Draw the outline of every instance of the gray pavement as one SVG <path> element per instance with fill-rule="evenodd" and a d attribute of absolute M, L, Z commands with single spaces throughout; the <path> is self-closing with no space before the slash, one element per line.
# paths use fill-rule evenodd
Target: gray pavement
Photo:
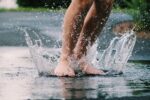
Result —
<path fill-rule="evenodd" d="M 28 33 L 33 34 L 33 33 L 40 34 L 41 38 L 42 37 L 43 41 L 48 40 L 52 41 L 49 44 L 45 42 L 45 44 L 51 47 L 51 46 L 55 45 L 56 41 L 61 40 L 61 34 L 63 19 L 64 14 L 59 12 L 52 13 L 52 12 L 10 12 L 1 12 L 0 15 L 0 46 L 26 46 L 26 42 L 24 37 L 24 33 L 21 29 L 27 28 Z M 103 49 L 107 47 L 109 44 L 112 38 L 115 36 L 112 31 L 112 27 L 113 27 L 117 24 L 122 22 L 131 21 L 133 20 L 131 16 L 125 14 L 119 13 L 115 13 L 111 14 L 109 19 L 107 22 L 107 23 L 100 36 L 99 47 Z M 148 39 L 142 39 L 138 38 L 136 43 L 132 57 L 129 59 L 134 60 L 150 60 L 150 40 Z"/>

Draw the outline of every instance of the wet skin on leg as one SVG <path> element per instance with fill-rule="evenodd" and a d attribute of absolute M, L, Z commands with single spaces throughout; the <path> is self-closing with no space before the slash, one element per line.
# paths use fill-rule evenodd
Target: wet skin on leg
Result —
<path fill-rule="evenodd" d="M 75 76 L 74 70 L 72 69 L 70 64 L 69 62 L 70 56 L 74 55 L 75 59 L 77 59 L 79 62 L 81 69 L 88 74 L 99 74 L 103 73 L 103 72 L 93 67 L 89 64 L 87 63 L 85 59 L 83 59 L 83 56 L 86 55 L 87 49 L 86 47 L 93 44 L 95 40 L 98 35 L 99 31 L 101 31 L 105 23 L 110 12 L 112 6 L 113 0 L 72 0 L 72 2 L 67 11 L 65 15 L 64 21 L 63 34 L 62 52 L 59 64 L 58 65 L 55 70 L 55 74 L 58 76 Z"/>
<path fill-rule="evenodd" d="M 80 35 L 75 48 L 74 50 L 74 54 L 77 59 L 79 59 L 79 64 L 81 68 L 85 73 L 90 74 L 104 74 L 103 71 L 97 69 L 92 66 L 91 64 L 87 63 L 87 62 L 84 56 L 85 56 L 88 48 L 88 46 L 92 46 L 93 42 L 94 43 L 100 32 L 103 28 L 107 20 L 111 10 L 113 4 L 113 0 L 94 0 L 92 5 L 90 9 L 85 18 L 84 23 L 82 29 L 80 33 Z"/>
<path fill-rule="evenodd" d="M 85 17 L 92 4 L 92 0 L 72 0 L 72 2 L 67 10 L 64 18 L 63 33 L 62 47 L 62 51 L 59 64 L 57 66 L 55 70 L 55 74 L 58 76 L 75 76 L 74 70 L 71 67 L 69 60 L 70 58 L 68 57 L 72 56 L 73 52 L 73 48 L 74 49 L 79 36 L 79 34 L 82 28 L 84 20 Z"/>

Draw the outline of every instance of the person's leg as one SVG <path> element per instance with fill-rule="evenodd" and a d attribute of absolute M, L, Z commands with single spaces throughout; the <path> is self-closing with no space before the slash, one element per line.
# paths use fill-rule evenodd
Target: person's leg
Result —
<path fill-rule="evenodd" d="M 63 76 L 67 75 L 69 76 L 73 76 L 75 75 L 74 70 L 70 67 L 69 58 L 72 54 L 78 38 L 83 25 L 84 19 L 86 15 L 92 4 L 93 0 L 72 0 L 72 2 L 69 7 L 67 11 L 66 12 L 64 19 L 63 31 L 62 46 L 62 51 L 59 64 L 58 65 L 55 70 L 55 74 L 58 76 Z"/>
<path fill-rule="evenodd" d="M 106 22 L 110 13 L 113 3 L 114 0 L 94 0 L 92 6 L 89 11 L 84 21 L 84 24 L 79 37 L 78 41 L 74 50 L 74 54 L 77 60 L 78 58 L 80 65 L 80 66 L 82 70 L 88 74 L 99 74 L 103 73 L 102 71 L 97 69 L 93 67 L 88 63 L 87 62 L 84 58 L 84 57 L 86 54 L 88 46 L 91 46 L 95 41 Z"/>

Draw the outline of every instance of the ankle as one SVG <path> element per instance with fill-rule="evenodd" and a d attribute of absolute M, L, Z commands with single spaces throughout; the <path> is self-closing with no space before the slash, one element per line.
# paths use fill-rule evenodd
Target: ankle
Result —
<path fill-rule="evenodd" d="M 74 51 L 73 55 L 74 59 L 78 60 L 78 61 L 82 59 L 82 55 L 83 56 L 81 52 L 78 52 Z"/>
<path fill-rule="evenodd" d="M 71 56 L 71 55 L 66 54 L 62 54 L 60 57 L 60 61 L 69 61 L 69 60 Z"/>
<path fill-rule="evenodd" d="M 84 70 L 85 70 L 88 65 L 89 65 L 85 58 L 86 57 L 82 57 L 78 62 L 80 66 L 81 69 Z"/>

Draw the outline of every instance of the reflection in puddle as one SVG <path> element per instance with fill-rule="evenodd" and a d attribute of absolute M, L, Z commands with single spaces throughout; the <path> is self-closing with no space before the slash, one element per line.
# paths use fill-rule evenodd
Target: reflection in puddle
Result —
<path fill-rule="evenodd" d="M 117 98 L 130 97 L 140 97 L 145 96 L 149 97 L 150 89 L 150 68 L 149 64 L 140 64 L 128 63 L 123 75 L 115 77 L 107 76 L 94 76 L 96 77 L 88 76 L 75 78 L 71 78 L 43 77 L 39 77 L 37 71 L 37 70 L 34 66 L 30 56 L 28 48 L 22 47 L 1 47 L 0 50 L 0 56 L 1 54 L 0 61 L 0 99 L 3 100 L 9 100 L 36 99 L 101 99 L 114 98 L 119 97 Z M 11 61 L 7 55 L 12 55 L 13 59 L 16 59 Z"/>

